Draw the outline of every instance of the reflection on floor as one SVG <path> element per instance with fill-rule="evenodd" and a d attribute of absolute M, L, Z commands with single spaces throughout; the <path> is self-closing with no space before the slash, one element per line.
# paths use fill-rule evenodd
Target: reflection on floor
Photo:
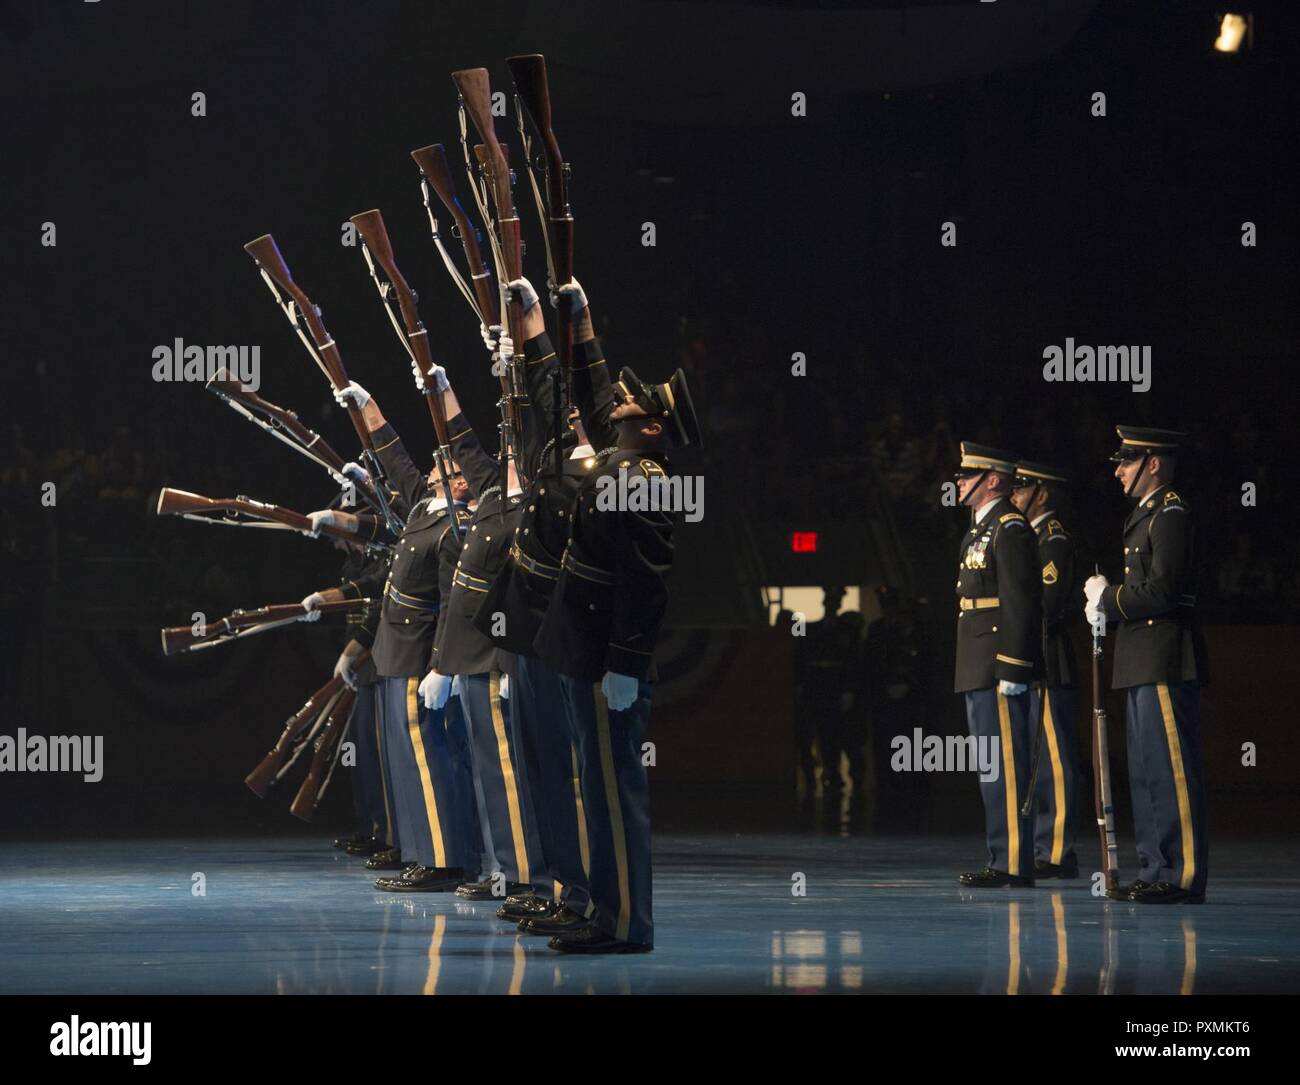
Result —
<path fill-rule="evenodd" d="M 0 993 L 670 993 L 679 992 L 1220 993 L 1300 990 L 1300 895 L 1293 847 L 1283 844 L 1219 850 L 1206 905 L 1161 908 L 1104 902 L 1091 895 L 1087 878 L 1030 890 L 972 893 L 957 889 L 954 875 L 981 859 L 977 842 L 910 837 L 834 838 L 773 834 L 744 836 L 660 836 L 656 841 L 656 952 L 636 957 L 564 958 L 494 917 L 495 908 L 440 895 L 397 896 L 377 893 L 362 866 L 318 841 L 299 838 L 0 845 Z M 199 873 L 207 895 L 193 895 Z"/>

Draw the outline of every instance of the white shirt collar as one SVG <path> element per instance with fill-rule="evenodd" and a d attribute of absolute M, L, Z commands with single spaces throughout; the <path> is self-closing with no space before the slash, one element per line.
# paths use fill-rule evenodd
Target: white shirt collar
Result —
<path fill-rule="evenodd" d="M 1038 524 L 1049 517 L 1054 515 L 1054 510 L 1048 510 L 1033 520 L 1031 526 L 1036 528 Z"/>
<path fill-rule="evenodd" d="M 987 517 L 993 506 L 1001 499 L 994 497 L 989 500 L 976 511 L 975 520 L 977 524 L 982 522 Z"/>
<path fill-rule="evenodd" d="M 569 458 L 576 459 L 594 456 L 595 452 L 590 443 L 583 443 L 575 447 L 572 451 Z"/>

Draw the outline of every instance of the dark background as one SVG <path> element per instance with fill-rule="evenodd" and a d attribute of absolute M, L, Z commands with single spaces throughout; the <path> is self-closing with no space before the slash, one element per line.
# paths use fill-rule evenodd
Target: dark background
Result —
<path fill-rule="evenodd" d="M 494 392 L 474 323 L 434 257 L 410 149 L 441 141 L 459 158 L 451 69 L 482 65 L 508 91 L 507 54 L 545 52 L 578 227 L 577 264 L 611 360 L 653 377 L 686 367 L 705 422 L 707 447 L 681 463 L 707 477 L 705 521 L 683 528 L 657 713 L 657 804 L 681 824 L 786 817 L 793 773 L 790 637 L 767 627 L 764 586 L 891 582 L 917 598 L 936 643 L 929 730 L 960 729 L 960 702 L 950 694 L 951 566 L 964 515 L 938 503 L 961 436 L 1069 466 L 1077 480 L 1068 517 L 1088 559 L 1115 576 L 1124 505 L 1106 464 L 1116 420 L 1189 429 L 1199 448 L 1181 485 L 1201 522 L 1216 684 L 1207 696 L 1207 745 L 1217 824 L 1280 824 L 1293 815 L 1299 534 L 1285 481 L 1295 465 L 1296 217 L 1294 189 L 1297 17 L 1284 6 L 1256 5 L 1253 47 L 1233 56 L 1211 50 L 1223 4 L 1131 2 L 454 4 L 402 2 L 46 3 L 0 0 L 0 87 L 5 112 L 3 366 L 3 731 L 106 735 L 105 781 L 0 776 L 0 832 L 23 836 L 291 825 L 285 798 L 258 804 L 239 783 L 290 713 L 328 674 L 340 639 L 322 623 L 175 660 L 159 657 L 157 628 L 241 606 L 296 600 L 337 577 L 338 556 L 323 543 L 154 520 L 148 514 L 157 486 L 253 496 L 308 511 L 330 500 L 329 478 L 235 416 L 198 385 L 154 383 L 151 350 L 169 342 L 261 345 L 263 396 L 294 409 L 348 456 L 356 440 L 241 247 L 268 230 L 324 316 L 353 377 L 370 389 L 420 457 L 430 448 L 429 425 L 357 251 L 339 245 L 346 217 L 379 206 L 434 340 L 473 419 L 490 426 Z M 1150 344 L 1153 389 L 1043 383 L 1042 348 L 1072 338 L 1086 344 Z M 978 825 L 975 787 L 946 781 L 924 813 L 930 824 Z M 535 212 L 523 177 L 517 189 L 534 283 L 545 279 Z M 818 555 L 790 554 L 794 529 L 820 531 Z M 1240 767 L 1238 747 L 1260 742 L 1259 768 Z M 343 817 L 347 785 L 338 786 L 323 820 Z M 1240 507 L 1242 482 L 1258 484 L 1258 507 Z M 943 221 L 957 223 L 957 248 L 939 246 Z M 1239 244 L 1243 220 L 1257 224 L 1257 247 Z M 39 504 L 42 482 L 57 483 L 56 508 Z M 794 351 L 807 355 L 808 376 L 789 375 Z M 190 94 L 202 90 L 208 116 L 191 117 Z M 808 95 L 807 117 L 790 115 L 794 91 Z M 44 221 L 57 224 L 57 247 L 39 244 Z M 1090 115 L 1093 92 L 1107 94 L 1107 117 Z M 645 221 L 656 223 L 657 246 L 640 244 Z M 517 147 L 513 115 L 497 127 Z"/>

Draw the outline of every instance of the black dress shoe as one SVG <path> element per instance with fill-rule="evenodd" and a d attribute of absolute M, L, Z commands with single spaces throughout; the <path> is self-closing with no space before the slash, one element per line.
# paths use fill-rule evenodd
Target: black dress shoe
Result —
<path fill-rule="evenodd" d="M 1025 876 L 1016 876 L 987 867 L 980 871 L 963 873 L 959 876 L 959 883 L 964 887 L 971 888 L 1034 887 L 1034 878 Z"/>
<path fill-rule="evenodd" d="M 375 888 L 387 892 L 450 892 L 463 881 L 464 871 L 457 869 L 426 867 L 417 865 L 405 871 L 397 878 L 379 878 L 375 883 Z"/>
<path fill-rule="evenodd" d="M 560 906 L 552 901 L 535 896 L 521 896 L 507 899 L 505 903 L 498 909 L 496 914 L 498 918 L 517 922 L 523 919 L 554 914 Z"/>
<path fill-rule="evenodd" d="M 332 847 L 339 850 L 346 850 L 351 846 L 355 845 L 366 839 L 361 833 L 354 833 L 347 837 L 336 838 L 333 842 Z"/>
<path fill-rule="evenodd" d="M 483 900 L 502 899 L 492 891 L 497 880 L 491 877 L 475 882 L 466 882 L 456 887 L 456 895 L 465 899 L 474 900 Z M 531 887 L 522 883 L 506 882 L 505 887 L 505 896 L 520 895 L 526 892 L 531 892 Z"/>
<path fill-rule="evenodd" d="M 582 915 L 562 905 L 558 906 L 548 914 L 524 918 L 518 924 L 519 931 L 524 934 L 550 936 L 571 933 L 589 925 L 590 921 Z"/>
<path fill-rule="evenodd" d="M 570 934 L 558 935 L 550 939 L 548 943 L 549 948 L 564 953 L 581 953 L 585 954 L 606 953 L 644 953 L 652 951 L 653 945 L 622 941 L 606 934 L 594 925 L 589 924 Z"/>
<path fill-rule="evenodd" d="M 1151 884 L 1140 879 L 1128 884 L 1121 884 L 1112 889 L 1107 889 L 1106 896 L 1110 899 L 1125 901 L 1131 901 L 1133 892 L 1150 888 Z"/>
<path fill-rule="evenodd" d="M 351 856 L 368 857 L 388 849 L 388 843 L 380 837 L 368 837 L 346 845 L 343 849 Z"/>
<path fill-rule="evenodd" d="M 399 849 L 387 849 L 371 856 L 364 865 L 367 870 L 399 870 L 415 864 L 411 863 L 403 863 Z"/>
<path fill-rule="evenodd" d="M 1079 877 L 1078 857 L 1072 854 L 1066 857 L 1064 862 L 1058 865 L 1044 860 L 1035 860 L 1034 879 L 1075 879 Z"/>
<path fill-rule="evenodd" d="M 1199 904 L 1205 901 L 1205 892 L 1194 893 L 1167 882 L 1162 881 L 1132 891 L 1130 899 L 1135 902 L 1149 904 L 1169 904 L 1176 903 Z"/>

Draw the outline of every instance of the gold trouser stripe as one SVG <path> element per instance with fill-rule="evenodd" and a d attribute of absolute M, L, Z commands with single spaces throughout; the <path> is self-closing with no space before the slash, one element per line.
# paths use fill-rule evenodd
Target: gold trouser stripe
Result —
<path fill-rule="evenodd" d="M 382 704 L 383 679 L 375 688 L 375 720 L 376 746 L 381 777 L 381 789 L 383 797 L 385 816 L 385 840 L 390 849 L 395 843 L 394 824 L 389 802 L 386 772 L 386 754 L 383 733 Z"/>
<path fill-rule="evenodd" d="M 428 953 L 428 968 L 422 994 L 428 995 L 436 994 L 436 989 L 441 963 L 440 952 L 446 926 L 446 915 L 435 915 Z"/>
<path fill-rule="evenodd" d="M 443 867 L 447 866 L 444 845 L 436 799 L 418 720 L 418 679 L 413 677 L 407 680 L 407 702 L 408 732 L 410 736 L 421 781 L 425 809 L 432 838 L 436 866 Z"/>
<path fill-rule="evenodd" d="M 513 949 L 513 966 L 508 991 L 509 995 L 518 995 L 522 993 L 522 983 L 524 976 L 526 964 L 526 957 L 523 943 L 523 939 L 516 939 Z"/>
<path fill-rule="evenodd" d="M 619 913 L 615 937 L 626 942 L 630 925 L 630 884 L 625 831 L 612 752 L 612 742 L 608 706 L 599 683 L 593 686 L 593 694 L 602 772 L 613 840 L 619 888 Z"/>
<path fill-rule="evenodd" d="M 512 839 L 518 865 L 520 882 L 526 884 L 530 882 L 530 871 L 521 814 L 521 802 L 508 744 L 500 694 L 500 671 L 493 670 L 489 677 L 489 696 L 490 708 L 511 827 Z"/>
<path fill-rule="evenodd" d="M 1063 859 L 1065 831 L 1066 808 L 1063 767 L 1058 744 L 1058 739 L 1048 690 L 1044 688 L 1039 694 L 1043 698 L 1044 728 L 1053 776 L 1053 794 L 1055 809 L 1053 828 L 1053 839 L 1050 862 L 1059 866 Z"/>
<path fill-rule="evenodd" d="M 584 872 L 589 876 L 590 870 L 590 853 L 588 833 L 581 787 L 580 771 L 576 747 L 571 742 L 571 751 L 573 770 L 573 783 L 581 861 Z"/>
<path fill-rule="evenodd" d="M 1170 757 L 1177 799 L 1181 832 L 1182 866 L 1183 870 L 1180 885 L 1184 890 L 1189 889 L 1194 879 L 1196 869 L 1195 862 L 1194 837 L 1189 798 L 1182 755 L 1181 746 L 1167 683 L 1157 683 L 1157 690 Z"/>
<path fill-rule="evenodd" d="M 1063 900 L 1059 893 L 1052 893 L 1052 901 L 1057 947 L 1057 968 L 1051 993 L 1056 996 L 1063 993 L 1068 975 L 1068 938 L 1065 923 Z"/>
<path fill-rule="evenodd" d="M 1008 840 L 1008 874 L 1019 875 L 1020 869 L 1019 808 L 1014 753 L 1008 703 L 1005 695 L 998 691 L 997 701 L 1002 754 Z"/>
<path fill-rule="evenodd" d="M 1021 962 L 1020 955 L 1020 923 L 1019 902 L 1014 901 L 1010 903 L 1008 922 L 1008 941 L 1009 961 L 1006 992 L 1009 996 L 1018 994 Z"/>
<path fill-rule="evenodd" d="M 1196 931 L 1192 922 L 1186 916 L 1182 922 L 1184 946 L 1184 969 L 1181 986 L 1180 994 L 1185 995 L 1193 994 L 1197 962 Z"/>

